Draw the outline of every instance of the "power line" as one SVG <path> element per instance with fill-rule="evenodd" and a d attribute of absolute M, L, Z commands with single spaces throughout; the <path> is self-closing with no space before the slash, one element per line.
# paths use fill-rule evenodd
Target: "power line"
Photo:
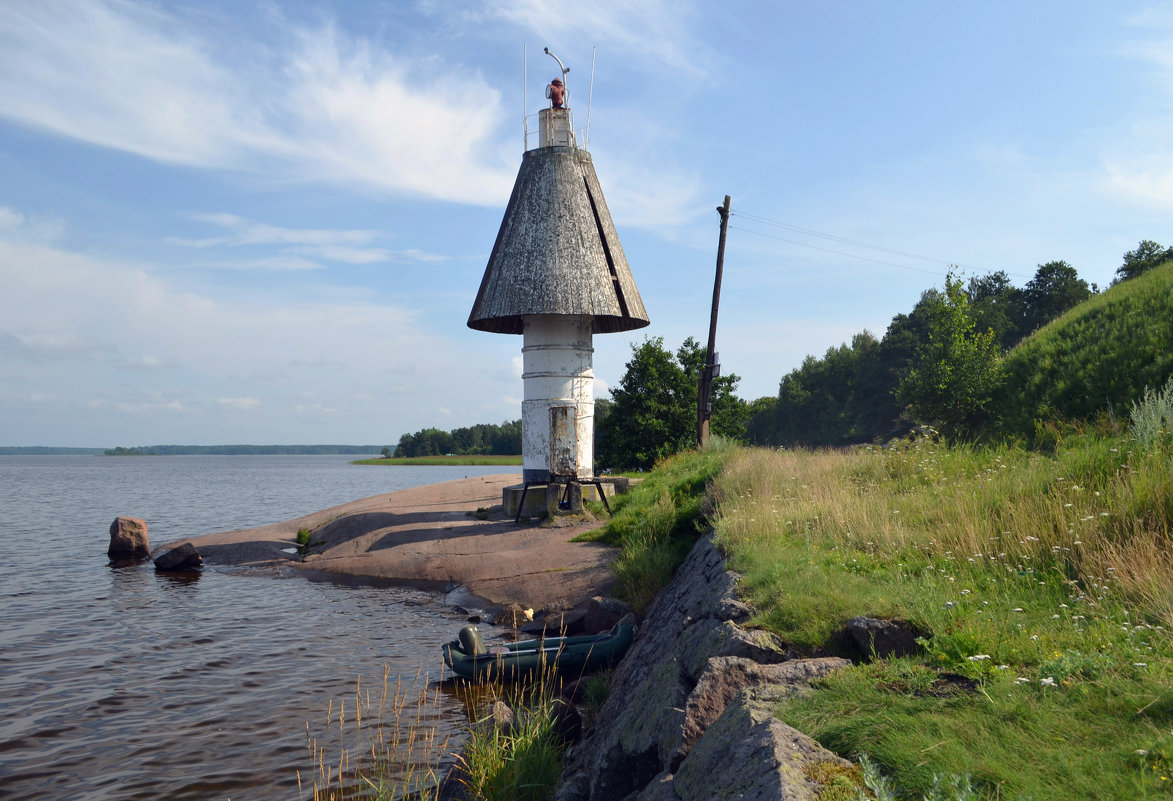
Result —
<path fill-rule="evenodd" d="M 852 254 L 780 237 L 736 226 L 729 226 L 735 230 L 741 231 L 770 239 L 813 249 L 828 253 L 912 271 L 939 276 L 944 275 L 943 271 L 918 268 L 886 261 L 856 254 Z"/>
<path fill-rule="evenodd" d="M 981 272 L 983 268 L 954 261 L 945 260 L 881 246 L 787 223 L 743 212 L 732 212 L 732 216 L 740 216 L 751 222 L 858 247 L 908 258 L 940 264 L 950 267 L 958 267 Z M 736 229 L 760 236 L 847 257 L 912 271 L 923 272 L 934 275 L 942 275 L 939 271 L 923 270 L 896 263 L 821 247 L 745 228 Z M 1032 277 L 1007 271 L 1007 275 L 1028 279 Z"/>

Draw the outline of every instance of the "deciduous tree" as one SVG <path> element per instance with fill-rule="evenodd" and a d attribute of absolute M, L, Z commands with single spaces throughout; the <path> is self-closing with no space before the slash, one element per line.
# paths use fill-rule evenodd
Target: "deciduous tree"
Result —
<path fill-rule="evenodd" d="M 932 425 L 948 436 L 966 438 L 974 435 L 988 414 L 991 399 L 1001 379 L 999 351 L 992 331 L 976 332 L 961 279 L 951 273 L 947 276 L 945 289 L 926 310 L 928 317 L 928 341 L 917 351 L 912 369 L 900 385 L 897 393 L 900 400 L 910 406 L 915 418 L 920 422 Z"/>

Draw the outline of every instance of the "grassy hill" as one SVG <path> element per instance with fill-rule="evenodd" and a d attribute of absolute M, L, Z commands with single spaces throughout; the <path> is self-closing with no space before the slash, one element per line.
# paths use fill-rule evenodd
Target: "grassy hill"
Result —
<path fill-rule="evenodd" d="M 1143 395 L 1145 388 L 1160 388 L 1173 372 L 1173 262 L 1168 262 L 1138 277 L 1119 284 L 1081 304 L 1029 336 L 1005 357 L 1006 380 L 992 406 L 1000 412 L 1000 432 L 1033 440 L 1049 425 L 1057 421 L 1088 420 L 1104 414 L 1126 417 L 1132 403 Z"/>

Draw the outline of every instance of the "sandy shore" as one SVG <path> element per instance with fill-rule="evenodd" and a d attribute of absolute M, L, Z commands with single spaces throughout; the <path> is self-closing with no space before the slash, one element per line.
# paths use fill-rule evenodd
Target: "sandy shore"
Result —
<path fill-rule="evenodd" d="M 574 537 L 599 525 L 595 522 L 561 526 L 516 525 L 501 509 L 502 488 L 521 482 L 518 474 L 498 474 L 468 478 L 377 495 L 296 518 L 256 528 L 216 533 L 168 544 L 193 543 L 208 563 L 238 565 L 285 565 L 342 576 L 365 577 L 435 585 L 438 589 L 453 590 L 459 588 L 492 605 L 516 605 L 541 611 L 557 611 L 575 607 L 595 595 L 608 593 L 612 579 L 609 566 L 617 551 L 601 544 L 570 542 Z M 310 554 L 304 559 L 285 551 L 296 546 L 297 531 L 304 528 L 312 531 Z M 489 510 L 487 520 L 476 514 L 477 509 Z"/>

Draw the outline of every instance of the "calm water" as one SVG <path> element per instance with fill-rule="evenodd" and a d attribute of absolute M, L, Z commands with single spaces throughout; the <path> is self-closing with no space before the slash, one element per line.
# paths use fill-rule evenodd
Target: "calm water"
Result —
<path fill-rule="evenodd" d="M 152 546 L 182 537 L 265 524 L 399 488 L 503 471 L 498 467 L 353 467 L 345 456 L 0 457 L 0 799 L 297 799 L 297 770 L 305 780 L 315 774 L 306 734 L 328 741 L 325 720 L 330 703 L 353 697 L 356 679 L 381 687 L 384 665 L 410 685 L 422 665 L 434 680 L 440 672 L 439 647 L 463 622 L 438 596 L 409 589 L 314 582 L 288 568 L 263 571 L 208 566 L 196 581 L 157 575 L 151 566 L 112 569 L 106 557 L 109 523 L 120 514 L 146 519 Z M 453 699 L 438 713 L 441 728 L 454 731 L 464 716 Z"/>

